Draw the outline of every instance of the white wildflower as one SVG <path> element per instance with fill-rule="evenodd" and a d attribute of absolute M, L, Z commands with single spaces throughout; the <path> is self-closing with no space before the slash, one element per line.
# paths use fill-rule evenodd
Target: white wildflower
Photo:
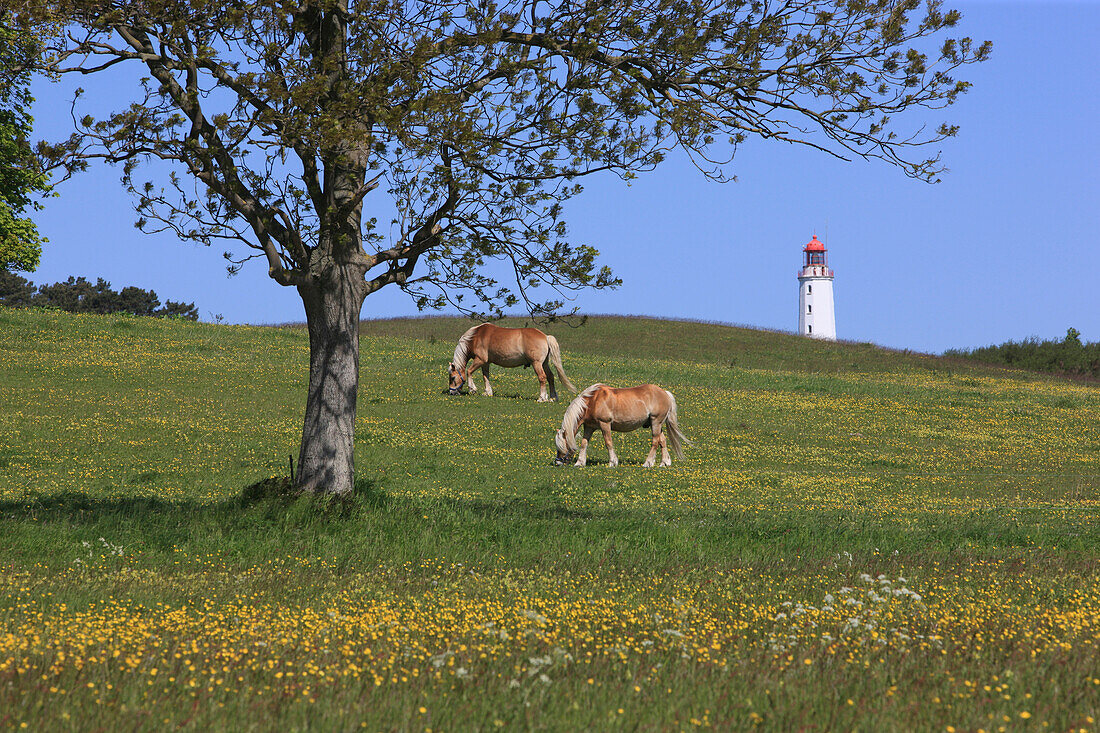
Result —
<path fill-rule="evenodd" d="M 545 624 L 549 623 L 549 619 L 535 611 L 526 608 L 523 612 L 524 616 L 529 619 L 535 621 L 540 624 Z"/>

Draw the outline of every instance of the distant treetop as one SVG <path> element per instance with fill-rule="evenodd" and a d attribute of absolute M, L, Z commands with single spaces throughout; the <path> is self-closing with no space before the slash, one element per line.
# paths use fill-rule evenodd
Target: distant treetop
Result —
<path fill-rule="evenodd" d="M 117 292 L 112 289 L 110 283 L 99 277 L 94 285 L 83 277 L 69 277 L 66 281 L 37 287 L 29 280 L 13 273 L 0 270 L 0 306 L 15 307 L 39 307 L 54 308 L 71 312 L 104 314 L 125 313 L 142 316 L 177 317 L 198 320 L 198 311 L 194 303 L 185 303 L 168 300 L 162 306 L 155 291 L 128 286 Z"/>

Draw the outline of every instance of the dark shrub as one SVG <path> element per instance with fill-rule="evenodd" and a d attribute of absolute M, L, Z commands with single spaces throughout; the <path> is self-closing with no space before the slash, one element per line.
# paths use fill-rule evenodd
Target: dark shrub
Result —
<path fill-rule="evenodd" d="M 944 356 L 961 357 L 987 363 L 1002 364 L 1037 371 L 1042 371 L 1070 375 L 1100 378 L 1100 342 L 1085 343 L 1080 340 L 1080 332 L 1070 327 L 1062 340 L 1039 340 L 1034 337 L 1018 342 L 1013 341 L 971 350 L 948 350 Z"/>

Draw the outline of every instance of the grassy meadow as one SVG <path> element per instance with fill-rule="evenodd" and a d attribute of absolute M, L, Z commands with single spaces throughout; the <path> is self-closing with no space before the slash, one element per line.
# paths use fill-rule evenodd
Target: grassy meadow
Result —
<path fill-rule="evenodd" d="M 675 393 L 690 448 L 670 469 L 642 469 L 649 432 L 614 436 L 622 465 L 610 469 L 598 438 L 585 468 L 553 467 L 553 437 L 567 402 L 539 405 L 533 371 L 493 369 L 494 398 L 443 396 L 446 364 L 468 321 L 443 318 L 364 322 L 356 445 L 357 497 L 341 504 L 283 497 L 256 482 L 289 473 L 288 456 L 298 454 L 309 345 L 303 329 L 241 327 L 127 317 L 0 309 L 0 728 L 39 730 L 638 730 L 1095 731 L 1100 701 L 1100 385 L 850 344 L 706 324 L 597 316 L 580 329 L 555 324 L 567 372 L 576 385 L 658 383 Z"/>

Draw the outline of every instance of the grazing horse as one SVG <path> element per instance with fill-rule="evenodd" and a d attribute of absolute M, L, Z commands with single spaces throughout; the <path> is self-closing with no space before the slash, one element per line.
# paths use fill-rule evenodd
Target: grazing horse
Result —
<path fill-rule="evenodd" d="M 551 364 L 565 385 L 573 392 L 578 391 L 564 373 L 559 344 L 555 338 L 533 328 L 508 328 L 486 323 L 468 329 L 459 340 L 449 367 L 449 394 L 454 395 L 459 393 L 464 384 L 468 384 L 471 391 L 476 392 L 477 388 L 471 373 L 480 367 L 485 380 L 485 394 L 491 397 L 493 393 L 489 378 L 489 365 L 494 364 L 504 367 L 533 366 L 540 383 L 539 403 L 557 399 Z"/>
<path fill-rule="evenodd" d="M 647 384 L 629 388 L 615 389 L 602 384 L 594 384 L 577 396 L 568 407 L 563 418 L 562 427 L 555 436 L 557 452 L 555 463 L 560 465 L 566 462 L 577 452 L 576 433 L 582 425 L 584 434 L 575 466 L 586 466 L 586 453 L 590 438 L 596 429 L 601 430 L 609 455 L 609 466 L 618 466 L 618 458 L 613 445 L 611 431 L 628 432 L 644 427 L 652 428 L 651 448 L 643 467 L 654 467 L 658 445 L 662 451 L 661 466 L 670 466 L 672 462 L 668 450 L 668 443 L 678 458 L 682 458 L 682 444 L 690 444 L 679 429 L 676 400 L 672 393 L 655 385 Z"/>

